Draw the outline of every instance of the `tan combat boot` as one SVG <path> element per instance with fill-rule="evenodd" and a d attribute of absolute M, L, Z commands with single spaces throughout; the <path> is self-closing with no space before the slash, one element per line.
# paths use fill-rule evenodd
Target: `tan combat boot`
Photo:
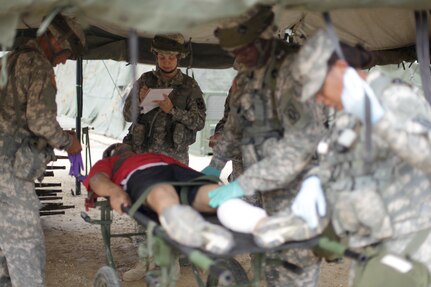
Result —
<path fill-rule="evenodd" d="M 137 281 L 143 278 L 148 270 L 146 262 L 142 261 L 138 261 L 138 263 L 131 269 L 127 271 L 123 274 L 123 281 L 129 282 L 133 281 Z"/>

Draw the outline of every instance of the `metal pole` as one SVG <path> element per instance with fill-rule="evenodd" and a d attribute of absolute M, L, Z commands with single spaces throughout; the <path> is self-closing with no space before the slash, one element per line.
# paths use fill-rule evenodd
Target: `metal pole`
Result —
<path fill-rule="evenodd" d="M 138 50 L 138 38 L 136 30 L 130 30 L 129 33 L 129 61 L 131 65 L 132 80 L 134 84 L 131 92 L 132 100 L 132 117 L 133 123 L 135 123 L 137 119 L 139 110 L 138 109 L 139 99 L 139 95 L 138 86 L 136 82 L 137 78 L 137 74 Z"/>
<path fill-rule="evenodd" d="M 77 137 L 81 142 L 81 120 L 82 116 L 83 100 L 83 87 L 82 89 L 83 81 L 83 72 L 82 65 L 83 61 L 81 57 L 78 57 L 76 61 L 77 62 L 76 79 L 77 107 L 76 126 L 76 133 Z M 80 196 L 81 192 L 81 184 L 77 177 L 75 180 L 75 194 Z"/>

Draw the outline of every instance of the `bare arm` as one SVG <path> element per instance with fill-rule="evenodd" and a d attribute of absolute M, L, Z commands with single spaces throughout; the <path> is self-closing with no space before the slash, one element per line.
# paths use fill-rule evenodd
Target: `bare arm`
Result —
<path fill-rule="evenodd" d="M 129 208 L 131 201 L 127 193 L 118 185 L 111 181 L 108 175 L 104 173 L 99 172 L 92 176 L 90 180 L 90 187 L 97 195 L 109 198 L 111 206 L 114 210 L 121 214 L 123 213 L 121 207 L 123 205 Z"/>

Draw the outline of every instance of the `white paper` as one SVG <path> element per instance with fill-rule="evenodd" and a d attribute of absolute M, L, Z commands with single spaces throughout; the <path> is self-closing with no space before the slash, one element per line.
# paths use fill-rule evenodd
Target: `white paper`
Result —
<path fill-rule="evenodd" d="M 168 95 L 172 92 L 173 88 L 157 89 L 151 89 L 150 87 L 147 94 L 144 99 L 140 105 L 142 108 L 141 113 L 147 113 L 153 109 L 159 106 L 157 103 L 154 103 L 155 100 L 164 100 L 164 95 Z"/>

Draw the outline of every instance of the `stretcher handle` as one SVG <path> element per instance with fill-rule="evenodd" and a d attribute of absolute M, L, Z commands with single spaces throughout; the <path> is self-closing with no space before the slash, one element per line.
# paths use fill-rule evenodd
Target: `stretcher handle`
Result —
<path fill-rule="evenodd" d="M 179 244 L 168 236 L 159 226 L 154 229 L 155 236 L 156 235 L 187 256 L 190 262 L 204 270 L 208 271 L 215 275 L 219 277 L 219 282 L 223 282 L 223 284 L 228 285 L 233 282 L 233 276 L 231 272 L 222 268 L 218 266 L 215 261 L 202 252 L 193 248 Z M 139 223 L 147 226 L 151 220 L 146 216 L 138 212 L 134 212 L 132 217 Z M 129 207 L 122 206 L 122 211 L 130 215 L 131 208 Z"/>
<path fill-rule="evenodd" d="M 366 255 L 349 249 L 344 245 L 336 241 L 331 240 L 327 237 L 323 237 L 319 239 L 318 246 L 323 249 L 330 252 L 353 259 L 360 262 L 364 262 L 368 260 L 367 256 Z"/>

